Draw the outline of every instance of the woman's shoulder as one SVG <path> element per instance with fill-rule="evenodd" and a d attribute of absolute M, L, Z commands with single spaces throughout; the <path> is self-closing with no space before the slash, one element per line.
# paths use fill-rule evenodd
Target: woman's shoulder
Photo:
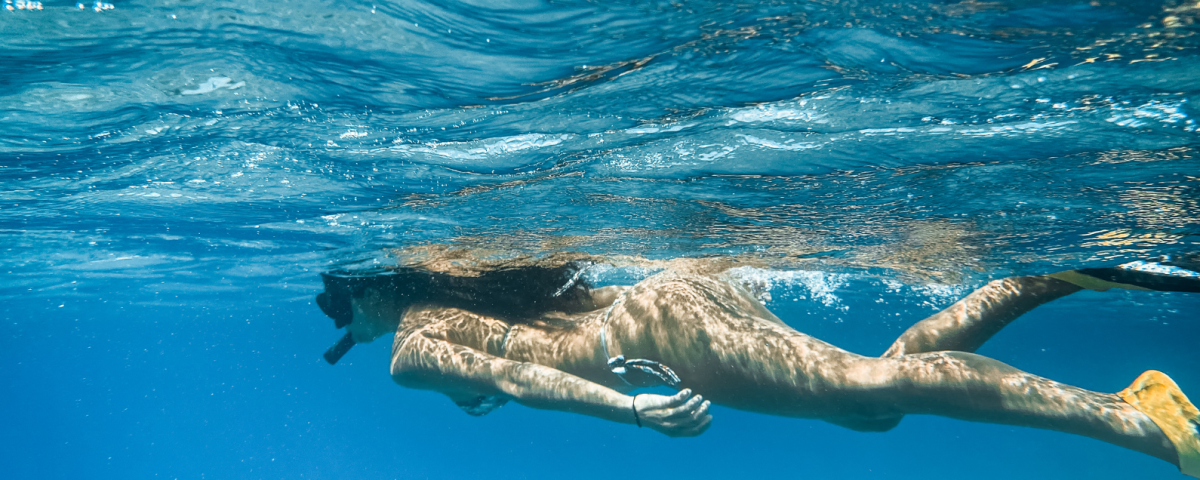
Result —
<path fill-rule="evenodd" d="M 495 339 L 502 336 L 511 328 L 511 324 L 503 320 L 462 309 L 428 304 L 414 305 L 406 310 L 397 332 L 393 348 L 394 353 L 403 348 L 413 336 L 418 334 L 422 337 L 442 340 L 483 351 L 490 352 Z"/>
<path fill-rule="evenodd" d="M 478 325 L 508 325 L 508 323 L 500 319 L 470 311 L 462 308 L 444 306 L 432 303 L 421 303 L 410 306 L 405 310 L 400 327 L 402 329 L 449 329 L 469 327 L 474 327 Z"/>

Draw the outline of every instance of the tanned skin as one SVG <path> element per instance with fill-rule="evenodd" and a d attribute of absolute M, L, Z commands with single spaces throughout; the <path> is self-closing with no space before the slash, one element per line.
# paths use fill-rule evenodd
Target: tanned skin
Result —
<path fill-rule="evenodd" d="M 908 414 L 931 414 L 973 421 L 1043 428 L 1086 436 L 1151 455 L 1178 465 L 1175 447 L 1152 420 L 1114 394 L 1090 391 L 1038 377 L 973 352 L 1008 323 L 1037 306 L 1080 290 L 1073 284 L 1046 277 L 1014 277 L 991 282 L 946 309 L 912 326 L 879 358 L 851 353 L 788 327 L 742 287 L 718 277 L 665 272 L 630 287 L 607 287 L 593 291 L 594 310 L 516 325 L 463 310 L 429 305 L 410 305 L 372 290 L 353 300 L 353 323 L 348 327 L 359 343 L 396 331 L 390 372 L 399 385 L 442 392 L 458 402 L 483 395 L 511 400 L 530 407 L 575 412 L 622 423 L 635 423 L 634 405 L 641 424 L 671 436 L 698 436 L 710 425 L 709 402 L 743 410 L 790 417 L 818 419 L 860 431 L 887 431 Z M 609 370 L 599 336 L 603 324 L 610 356 L 651 359 L 671 367 L 683 381 L 676 395 L 627 394 L 635 388 Z M 653 377 L 628 375 L 632 382 L 653 385 Z"/>

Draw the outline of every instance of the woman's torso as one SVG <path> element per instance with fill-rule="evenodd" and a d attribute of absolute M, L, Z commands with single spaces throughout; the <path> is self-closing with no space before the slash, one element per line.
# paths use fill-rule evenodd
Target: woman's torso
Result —
<path fill-rule="evenodd" d="M 662 383 L 655 377 L 635 371 L 622 377 L 609 369 L 608 360 L 619 355 L 629 359 L 644 359 L 662 363 L 679 375 L 682 387 L 700 388 L 715 392 L 726 386 L 735 389 L 731 368 L 746 351 L 766 342 L 802 339 L 800 348 L 837 349 L 790 329 L 743 288 L 715 277 L 664 273 L 649 278 L 624 292 L 611 306 L 592 311 L 570 315 L 551 313 L 539 318 L 521 322 L 510 322 L 462 310 L 433 306 L 414 306 L 406 314 L 397 341 L 416 330 L 502 358 L 548 366 L 621 391 Z"/>

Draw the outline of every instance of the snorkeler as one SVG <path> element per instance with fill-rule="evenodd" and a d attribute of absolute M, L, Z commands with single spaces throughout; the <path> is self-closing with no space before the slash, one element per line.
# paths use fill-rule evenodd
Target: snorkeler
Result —
<path fill-rule="evenodd" d="M 316 298 L 323 311 L 349 332 L 325 356 L 333 364 L 351 347 L 395 331 L 391 365 L 392 378 L 401 386 L 442 392 L 471 415 L 484 415 L 511 400 L 535 408 L 568 411 L 650 428 L 671 436 L 698 436 L 710 426 L 709 402 L 749 411 L 790 417 L 818 419 L 859 431 L 889 431 L 907 414 L 931 414 L 966 420 L 1043 428 L 1086 436 L 1154 456 L 1177 465 L 1184 474 L 1200 478 L 1200 413 L 1166 374 L 1149 370 L 1116 394 L 1094 392 L 1048 380 L 972 352 L 1016 318 L 1039 305 L 1084 289 L 1124 289 L 1200 292 L 1200 275 L 1187 265 L 1135 262 L 1112 268 L 1074 270 L 1045 276 L 1012 277 L 990 282 L 948 308 L 921 321 L 904 332 L 880 358 L 854 354 L 794 330 L 765 308 L 748 290 L 720 275 L 692 275 L 666 271 L 631 286 L 589 287 L 581 278 L 582 264 L 494 269 L 472 277 L 398 268 L 370 275 L 323 274 L 326 290 Z M 678 389 L 675 395 L 627 394 L 637 388 L 660 385 Z"/>

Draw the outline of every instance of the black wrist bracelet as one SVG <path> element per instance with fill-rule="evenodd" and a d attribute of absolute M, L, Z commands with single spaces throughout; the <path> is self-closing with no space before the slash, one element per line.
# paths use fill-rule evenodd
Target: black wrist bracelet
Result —
<path fill-rule="evenodd" d="M 636 408 L 636 402 L 637 394 L 633 398 L 632 406 L 635 422 L 640 429 L 642 426 L 639 415 Z"/>

